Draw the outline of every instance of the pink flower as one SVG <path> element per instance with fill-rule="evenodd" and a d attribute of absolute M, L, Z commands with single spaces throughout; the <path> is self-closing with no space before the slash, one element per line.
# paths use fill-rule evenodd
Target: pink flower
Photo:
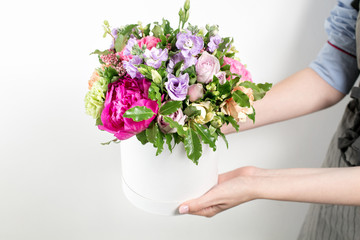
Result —
<path fill-rule="evenodd" d="M 114 134 L 118 139 L 123 140 L 127 139 L 141 132 L 147 128 L 158 112 L 158 105 L 156 101 L 153 101 L 148 98 L 148 90 L 151 84 L 147 79 L 138 79 L 140 80 L 133 79 L 126 75 L 125 77 L 115 82 L 108 85 L 108 92 L 107 92 L 103 110 L 101 115 L 101 119 L 103 124 L 98 126 L 99 130 L 104 130 Z M 136 106 L 144 106 L 152 110 L 155 114 L 150 119 L 137 122 L 134 121 L 130 118 L 123 118 L 123 114 L 129 109 Z"/>
<path fill-rule="evenodd" d="M 177 132 L 176 128 L 171 128 L 169 125 L 169 123 L 165 122 L 162 115 L 159 115 L 157 118 L 158 125 L 161 131 L 166 134 L 171 133 L 173 133 Z M 169 117 L 173 120 L 180 124 L 180 125 L 184 125 L 187 116 L 183 114 L 183 113 L 180 107 L 176 112 L 169 115 L 167 116 Z M 163 104 L 165 104 L 164 102 Z"/>
<path fill-rule="evenodd" d="M 138 39 L 138 43 L 141 49 L 143 45 L 146 44 L 146 48 L 150 50 L 154 47 L 156 47 L 157 43 L 162 41 L 161 40 L 161 39 L 151 36 L 146 36 L 146 37 L 139 40 Z"/>
<path fill-rule="evenodd" d="M 188 89 L 189 100 L 192 102 L 194 102 L 202 98 L 204 94 L 203 91 L 204 91 L 203 88 L 202 84 L 199 83 L 191 85 Z"/>
<path fill-rule="evenodd" d="M 214 75 L 219 79 L 219 83 L 221 84 L 224 84 L 226 81 L 226 72 L 222 71 L 221 71 L 216 74 Z"/>
<path fill-rule="evenodd" d="M 214 56 L 205 51 L 200 57 L 197 62 L 195 66 L 197 75 L 197 80 L 198 82 L 207 84 L 213 80 L 213 76 L 219 72 L 220 70 L 220 64 L 218 59 Z"/>
<path fill-rule="evenodd" d="M 248 81 L 252 82 L 252 78 L 250 72 L 246 69 L 244 65 L 238 61 L 234 59 L 226 57 L 224 57 L 224 65 L 230 65 L 230 71 L 233 73 L 241 75 L 241 81 Z"/>

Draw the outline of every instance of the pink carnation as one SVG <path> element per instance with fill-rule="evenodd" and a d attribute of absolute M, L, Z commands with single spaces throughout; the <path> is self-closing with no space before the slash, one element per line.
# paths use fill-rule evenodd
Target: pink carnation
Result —
<path fill-rule="evenodd" d="M 104 130 L 114 134 L 118 139 L 123 140 L 127 139 L 141 132 L 146 129 L 154 118 L 155 118 L 159 108 L 157 102 L 148 98 L 148 90 L 151 84 L 149 81 L 144 78 L 139 80 L 133 79 L 126 75 L 124 78 L 108 85 L 108 90 L 104 104 L 104 108 L 101 115 L 101 119 L 103 124 L 98 126 L 99 130 Z M 127 110 L 136 106 L 144 106 L 152 110 L 155 114 L 150 119 L 137 122 L 133 121 L 131 118 L 124 118 L 123 115 Z"/>
<path fill-rule="evenodd" d="M 151 50 L 154 47 L 156 47 L 157 43 L 162 41 L 161 40 L 161 39 L 151 36 L 146 36 L 146 37 L 139 40 L 137 40 L 140 47 L 141 48 L 145 43 L 147 48 L 147 49 Z"/>
<path fill-rule="evenodd" d="M 224 65 L 230 65 L 230 71 L 233 73 L 241 75 L 241 81 L 248 81 L 252 82 L 252 78 L 250 73 L 245 67 L 242 63 L 234 59 L 226 57 L 224 57 Z"/>

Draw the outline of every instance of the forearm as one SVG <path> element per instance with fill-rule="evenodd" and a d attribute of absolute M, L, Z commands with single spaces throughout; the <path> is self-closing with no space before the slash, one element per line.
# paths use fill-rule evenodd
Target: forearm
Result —
<path fill-rule="evenodd" d="M 249 177 L 249 188 L 255 199 L 269 199 L 287 201 L 319 203 L 331 204 L 354 205 L 360 205 L 360 167 L 353 167 L 351 168 L 330 168 L 308 169 L 291 169 L 269 170 L 257 169 L 252 176 Z"/>
<path fill-rule="evenodd" d="M 256 111 L 256 120 L 254 125 L 249 119 L 246 123 L 240 123 L 240 129 L 241 131 L 265 125 L 290 119 L 318 111 L 333 105 L 342 99 L 344 95 L 335 89 L 322 79 L 316 72 L 309 68 L 303 70 L 298 72 L 275 85 L 273 87 L 266 95 L 263 99 L 254 103 L 254 107 Z M 222 127 L 222 131 L 227 134 L 236 131 L 230 126 Z"/>

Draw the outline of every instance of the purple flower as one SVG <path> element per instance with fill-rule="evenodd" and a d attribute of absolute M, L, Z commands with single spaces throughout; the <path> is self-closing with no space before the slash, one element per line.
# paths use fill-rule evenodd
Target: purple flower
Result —
<path fill-rule="evenodd" d="M 158 69 L 161 65 L 162 61 L 166 61 L 168 57 L 168 49 L 163 49 L 165 50 L 154 48 L 150 49 L 152 50 L 146 49 L 144 54 L 143 55 L 145 59 L 145 61 L 147 65 L 156 68 L 154 69 Z"/>
<path fill-rule="evenodd" d="M 197 62 L 197 58 L 192 56 L 189 58 L 184 58 L 184 57 L 181 53 L 177 53 L 177 54 L 173 56 L 170 60 L 168 64 L 167 71 L 169 74 L 172 73 L 173 73 L 174 67 L 178 62 L 183 61 L 184 61 L 183 65 L 181 68 L 181 70 L 184 70 L 191 66 L 196 64 Z"/>
<path fill-rule="evenodd" d="M 189 83 L 189 77 L 188 73 L 184 73 L 186 74 L 183 74 L 178 77 L 176 77 L 172 74 L 168 74 L 168 80 L 165 84 L 165 88 L 166 88 L 171 99 L 177 101 L 181 101 L 185 99 L 187 95 Z"/>
<path fill-rule="evenodd" d="M 139 72 L 137 67 L 134 65 L 138 65 L 142 63 L 142 59 L 138 56 L 133 56 L 133 58 L 129 61 L 123 61 L 123 65 L 126 71 L 131 77 L 132 78 L 136 78 L 140 79 L 145 77 Z"/>
<path fill-rule="evenodd" d="M 210 42 L 208 44 L 208 51 L 212 53 L 213 52 L 218 48 L 219 44 L 223 42 L 222 38 L 218 35 L 214 35 L 216 36 L 211 36 L 210 38 Z"/>
<path fill-rule="evenodd" d="M 137 44 L 137 41 L 135 37 L 131 37 L 128 41 L 124 49 L 124 55 L 127 56 L 131 55 L 132 49 L 135 44 Z"/>
<path fill-rule="evenodd" d="M 193 35 L 189 32 L 184 32 L 186 33 L 179 33 L 177 34 L 177 38 L 176 47 L 181 50 L 181 54 L 186 58 L 190 58 L 188 57 L 194 56 L 200 53 L 204 46 L 204 42 L 202 38 L 203 37 Z"/>
<path fill-rule="evenodd" d="M 113 28 L 111 32 L 112 36 L 114 36 L 115 39 L 113 40 L 111 45 L 110 48 L 110 49 L 114 49 L 114 45 L 116 40 L 118 37 L 118 32 L 117 28 Z"/>

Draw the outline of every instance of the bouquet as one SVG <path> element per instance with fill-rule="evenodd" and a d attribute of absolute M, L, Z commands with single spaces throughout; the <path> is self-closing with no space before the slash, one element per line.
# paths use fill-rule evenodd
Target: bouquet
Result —
<path fill-rule="evenodd" d="M 224 124 L 231 124 L 238 132 L 240 123 L 249 119 L 255 122 L 255 111 L 253 107 L 253 102 L 263 98 L 272 85 L 268 83 L 262 84 L 256 84 L 252 82 L 251 74 L 235 55 L 237 53 L 231 37 L 221 37 L 218 33 L 218 25 L 207 25 L 205 30 L 189 23 L 185 26 L 189 17 L 190 2 L 187 0 L 179 12 L 179 21 L 178 28 L 173 29 L 168 20 L 162 19 L 161 23 L 157 22 L 145 25 L 141 23 L 128 25 L 118 28 L 111 28 L 108 22 L 104 21 L 104 37 L 110 36 L 112 40 L 109 48 L 104 51 L 96 50 L 91 54 L 98 54 L 100 67 L 95 70 L 89 82 L 89 90 L 85 97 L 85 104 L 86 112 L 94 118 L 99 129 L 113 134 L 117 138 L 107 143 L 122 141 L 134 136 L 143 144 L 152 144 L 156 149 L 156 155 L 160 154 L 166 146 L 171 152 L 176 144 L 183 143 L 188 158 L 197 164 L 202 154 L 202 144 L 206 144 L 215 151 L 217 139 L 221 137 L 229 147 L 225 136 L 220 129 Z"/>

